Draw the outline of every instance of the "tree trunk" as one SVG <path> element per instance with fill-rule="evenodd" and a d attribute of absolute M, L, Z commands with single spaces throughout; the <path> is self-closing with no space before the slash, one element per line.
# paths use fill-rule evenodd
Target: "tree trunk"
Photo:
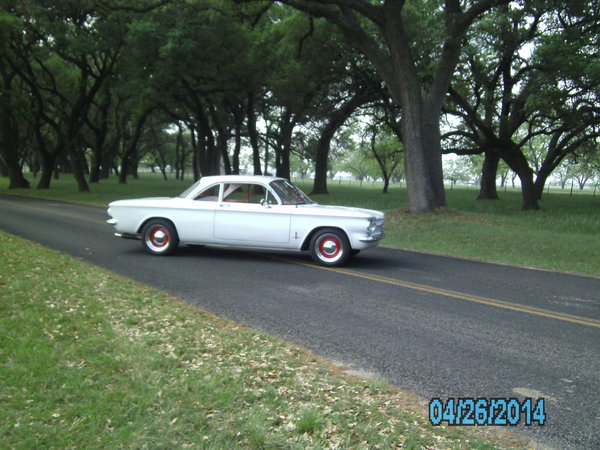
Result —
<path fill-rule="evenodd" d="M 152 111 L 152 109 L 148 109 L 137 120 L 134 134 L 122 158 L 121 169 L 119 176 L 119 184 L 126 184 L 127 180 L 126 179 L 131 166 L 135 163 L 134 171 L 134 178 L 137 178 L 137 161 L 132 161 L 132 157 L 137 147 L 137 145 L 142 134 L 143 128 L 146 120 Z"/>
<path fill-rule="evenodd" d="M 514 148 L 502 149 L 501 156 L 502 158 L 517 175 L 521 181 L 522 191 L 522 210 L 539 210 L 538 196 L 533 179 L 533 171 L 530 167 L 524 155 L 520 149 Z"/>
<path fill-rule="evenodd" d="M 484 152 L 484 160 L 482 168 L 482 174 L 480 182 L 480 191 L 477 200 L 498 200 L 497 186 L 496 185 L 497 171 L 500 158 L 499 153 L 492 149 Z"/>
<path fill-rule="evenodd" d="M 270 154 L 269 150 L 270 142 L 269 144 L 270 129 L 269 124 L 267 121 L 266 123 L 265 141 L 264 158 L 264 169 L 263 173 L 266 175 L 270 174 L 269 173 L 269 166 Z"/>
<path fill-rule="evenodd" d="M 541 200 L 547 179 L 566 157 L 570 152 L 569 146 L 563 147 L 563 151 L 559 150 L 560 133 L 555 133 L 552 137 L 548 145 L 548 151 L 541 165 L 535 181 L 535 185 L 538 200 Z"/>
<path fill-rule="evenodd" d="M 384 185 L 382 193 L 385 194 L 387 194 L 389 190 L 390 176 L 386 173 L 383 174 L 384 181 Z"/>
<path fill-rule="evenodd" d="M 18 152 L 19 148 L 19 141 L 17 126 L 6 109 L 3 106 L 0 110 L 0 124 L 2 128 L 0 134 L 0 159 L 3 163 L 3 168 L 9 179 L 9 189 L 26 188 L 30 188 L 30 183 L 23 175 L 21 166 L 19 162 Z"/>
<path fill-rule="evenodd" d="M 292 136 L 294 126 L 293 122 L 283 123 L 281 142 L 282 146 L 278 146 L 279 151 L 277 152 L 276 159 L 276 176 L 290 180 L 291 175 L 290 170 L 290 159 Z"/>
<path fill-rule="evenodd" d="M 52 177 L 53 169 L 53 163 L 48 162 L 42 157 L 41 169 L 41 173 L 40 178 L 36 187 L 36 188 L 41 190 L 44 189 L 49 189 Z"/>
<path fill-rule="evenodd" d="M 404 150 L 404 166 L 408 197 L 411 211 L 417 214 L 431 211 L 446 206 L 443 178 L 440 123 L 441 107 L 450 82 L 450 77 L 458 59 L 458 51 L 454 56 L 443 63 L 439 63 L 437 78 L 429 93 L 425 96 L 411 53 L 400 15 L 400 11 L 397 11 L 397 16 L 392 17 L 384 32 L 385 37 L 391 52 L 391 65 L 375 55 L 372 56 L 373 62 L 380 71 L 392 98 L 401 108 L 401 128 Z M 446 42 L 444 51 L 457 45 Z"/>
<path fill-rule="evenodd" d="M 535 184 L 536 195 L 538 200 L 542 199 L 544 189 L 547 179 L 551 173 L 553 169 L 549 170 L 542 164 L 539 172 L 536 177 Z"/>
<path fill-rule="evenodd" d="M 82 161 L 82 155 L 75 150 L 71 149 L 69 152 L 69 155 L 72 167 L 74 177 L 76 181 L 78 188 L 78 192 L 89 192 L 90 189 L 85 177 L 84 172 Z"/>
<path fill-rule="evenodd" d="M 296 123 L 290 110 L 287 107 L 282 116 L 280 124 L 280 132 L 278 142 L 276 149 L 276 176 L 281 177 L 289 180 L 291 175 L 290 170 L 290 157 L 292 141 L 292 136 Z"/>
<path fill-rule="evenodd" d="M 102 161 L 100 169 L 100 179 L 108 179 L 110 175 L 111 167 L 115 164 L 113 164 L 115 157 L 116 152 L 115 145 L 117 144 L 112 144 L 108 153 L 102 155 Z"/>
<path fill-rule="evenodd" d="M 255 175 L 262 175 L 260 156 L 260 152 L 258 140 L 258 133 L 256 127 L 256 116 L 254 108 L 254 92 L 248 92 L 248 97 L 246 113 L 247 117 L 247 128 L 250 142 L 252 149 L 253 173 Z"/>
<path fill-rule="evenodd" d="M 16 153 L 16 143 L 11 143 L 12 139 L 2 141 L 2 158 L 9 180 L 9 184 L 8 189 L 30 188 L 30 183 L 23 175 L 22 168 L 18 160 Z"/>
<path fill-rule="evenodd" d="M 425 113 L 420 99 L 415 98 L 402 103 L 402 130 L 404 149 L 404 162 L 407 190 L 411 211 L 417 214 L 431 211 L 446 205 L 443 181 L 442 159 L 439 124 L 439 115 Z M 414 95 L 419 97 L 418 88 Z"/>
<path fill-rule="evenodd" d="M 330 144 L 333 134 L 327 135 L 323 132 L 318 142 L 315 160 L 315 174 L 313 188 L 310 194 L 311 195 L 329 194 L 327 187 L 327 177 L 329 156 Z"/>
<path fill-rule="evenodd" d="M 21 166 L 16 160 L 16 162 L 11 160 L 5 161 L 5 168 L 7 172 L 9 180 L 8 190 L 15 189 L 24 188 L 29 189 L 30 185 L 29 181 L 24 177 Z"/>
<path fill-rule="evenodd" d="M 242 131 L 243 119 L 243 115 L 240 110 L 236 108 L 234 111 L 234 148 L 232 158 L 232 165 L 231 170 L 232 174 L 240 174 L 240 164 L 239 157 L 241 150 Z"/>
<path fill-rule="evenodd" d="M 223 167 L 224 173 L 228 175 L 232 174 L 232 168 L 231 163 L 228 152 L 227 151 L 227 139 L 220 136 L 219 135 L 218 140 L 219 141 L 224 140 L 223 145 L 219 144 L 220 152 L 223 163 Z M 220 166 L 219 168 L 219 172 L 217 173 L 221 173 L 220 170 Z"/>
<path fill-rule="evenodd" d="M 221 173 L 221 168 L 219 164 L 219 158 L 222 162 L 222 166 L 226 175 L 232 174 L 231 163 L 228 151 L 229 130 L 226 127 L 222 119 L 222 114 L 223 104 L 219 105 L 220 109 L 211 101 L 209 110 L 212 121 L 212 126 L 216 131 L 216 140 L 214 156 L 215 160 L 214 165 L 217 174 Z"/>
<path fill-rule="evenodd" d="M 98 183 L 100 180 L 100 171 L 101 163 L 99 159 L 99 155 L 93 154 L 90 169 L 89 182 L 92 183 Z"/>
<path fill-rule="evenodd" d="M 219 174 L 218 160 L 218 156 L 213 134 L 207 123 L 202 125 L 201 123 L 198 137 L 199 147 L 199 154 L 200 170 L 202 176 L 215 175 Z"/>
<path fill-rule="evenodd" d="M 192 125 L 188 125 L 190 132 L 192 148 L 193 149 L 192 160 L 193 172 L 194 180 L 199 180 L 201 176 L 200 171 L 200 166 L 199 157 L 200 151 L 196 132 Z"/>
<path fill-rule="evenodd" d="M 100 181 L 102 172 L 101 168 L 106 159 L 104 153 L 105 153 L 104 149 L 106 137 L 106 129 L 103 133 L 101 130 L 94 129 L 94 146 L 92 150 L 91 165 L 90 164 L 89 183 L 97 183 Z"/>
<path fill-rule="evenodd" d="M 52 178 L 53 172 L 58 172 L 56 166 L 56 162 L 57 156 L 49 152 L 40 152 L 41 160 L 41 175 L 37 185 L 37 189 L 49 189 Z"/>
<path fill-rule="evenodd" d="M 280 155 L 278 155 L 278 165 L 276 173 L 276 176 L 290 180 L 291 176 L 290 167 L 290 158 L 291 140 L 290 136 L 289 144 L 284 146 L 282 151 Z"/>
<path fill-rule="evenodd" d="M 176 175 L 175 173 L 176 180 L 183 179 L 183 171 L 185 168 L 185 166 L 182 155 L 183 155 L 182 142 L 182 128 L 178 123 L 178 132 L 176 140 L 175 151 L 175 169 Z"/>

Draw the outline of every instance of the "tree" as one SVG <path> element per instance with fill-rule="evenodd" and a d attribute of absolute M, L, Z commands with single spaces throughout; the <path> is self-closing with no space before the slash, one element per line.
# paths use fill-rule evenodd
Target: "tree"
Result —
<path fill-rule="evenodd" d="M 337 65 L 335 71 L 339 74 L 336 81 L 328 88 L 328 101 L 324 102 L 327 106 L 324 113 L 325 117 L 319 131 L 319 137 L 315 157 L 315 176 L 311 194 L 327 194 L 327 176 L 329 168 L 329 157 L 332 141 L 336 133 L 360 107 L 375 100 L 383 95 L 380 81 L 373 76 L 372 67 L 368 62 L 362 60 L 355 53 L 348 56 L 342 56 Z"/>
<path fill-rule="evenodd" d="M 81 151 L 79 135 L 90 107 L 101 86 L 113 70 L 119 50 L 120 26 L 118 21 L 108 20 L 101 8 L 92 0 L 82 2 L 53 4 L 49 7 L 43 2 L 18 3 L 2 12 L 5 18 L 8 14 L 22 26 L 19 32 L 12 35 L 8 44 L 9 52 L 4 54 L 5 61 L 21 80 L 27 96 L 31 103 L 30 119 L 42 161 L 42 174 L 37 188 L 48 188 L 58 159 L 67 157 L 80 191 L 85 191 L 89 189 L 84 176 L 84 157 Z"/>
<path fill-rule="evenodd" d="M 388 138 L 383 138 L 373 129 L 371 140 L 371 151 L 379 166 L 384 183 L 383 192 L 384 194 L 388 193 L 390 180 L 396 171 L 401 162 L 402 148 L 400 142 L 394 137 L 390 135 Z"/>
<path fill-rule="evenodd" d="M 515 2 L 489 14 L 473 29 L 460 66 L 461 70 L 450 90 L 450 101 L 446 105 L 446 111 L 459 118 L 462 123 L 446 136 L 447 151 L 462 154 L 484 153 L 479 199 L 497 199 L 496 178 L 499 163 L 502 158 L 521 180 L 523 203 L 523 209 L 538 209 L 546 179 L 566 156 L 578 150 L 585 142 L 598 136 L 597 77 L 594 73 L 594 59 L 598 52 L 597 33 L 590 32 L 598 27 L 597 13 L 585 8 L 581 10 L 565 8 L 549 9 L 545 0 L 520 4 Z"/>
<path fill-rule="evenodd" d="M 538 198 L 541 198 L 546 181 L 551 174 L 566 158 L 575 159 L 597 151 L 597 141 L 600 136 L 600 72 L 598 68 L 598 59 L 600 55 L 600 10 L 597 5 L 587 2 L 570 2 L 550 14 L 545 24 L 546 31 L 539 41 L 534 53 L 534 62 L 540 69 L 531 84 L 531 92 L 539 95 L 531 95 L 528 101 L 529 107 L 536 111 L 538 126 L 543 129 L 548 143 L 547 153 L 540 166 L 535 183 Z"/>
<path fill-rule="evenodd" d="M 357 106 L 344 107 L 342 113 L 337 109 L 344 101 L 338 93 L 345 74 L 344 65 L 346 61 L 341 55 L 345 51 L 335 44 L 340 41 L 331 26 L 324 20 L 316 20 L 289 8 L 277 8 L 280 20 L 272 31 L 281 36 L 273 50 L 278 62 L 276 73 L 271 77 L 269 85 L 270 94 L 269 103 L 271 110 L 269 115 L 270 129 L 269 141 L 275 152 L 276 175 L 289 178 L 289 156 L 292 151 L 293 138 L 297 128 L 311 123 L 324 122 L 315 157 L 318 167 L 317 182 L 322 182 L 323 174 L 326 173 L 328 147 L 335 132 Z"/>
<path fill-rule="evenodd" d="M 362 141 L 357 144 L 355 149 L 349 154 L 349 158 L 345 161 L 344 170 L 349 172 L 362 183 L 364 181 L 370 176 L 372 176 L 378 172 L 377 164 L 374 160 L 371 150 L 370 145 L 368 141 Z"/>
<path fill-rule="evenodd" d="M 472 180 L 472 169 L 470 159 L 468 156 L 458 156 L 460 157 L 453 158 L 445 162 L 444 169 L 445 178 L 450 181 L 452 186 L 459 182 L 466 183 Z"/>
<path fill-rule="evenodd" d="M 576 180 L 580 189 L 583 190 L 587 182 L 596 178 L 600 175 L 600 153 L 597 149 L 598 143 L 595 143 L 595 145 L 591 145 L 579 156 L 572 155 L 569 162 L 570 164 L 570 178 Z"/>
<path fill-rule="evenodd" d="M 6 174 L 9 178 L 9 189 L 24 188 L 30 188 L 29 182 L 23 175 L 20 160 L 23 156 L 23 136 L 27 123 L 25 119 L 31 112 L 28 108 L 27 96 L 18 75 L 18 70 L 8 62 L 17 60 L 12 43 L 20 34 L 22 27 L 21 21 L 14 15 L 7 11 L 0 10 L 0 154 L 0 162 Z"/>
<path fill-rule="evenodd" d="M 114 103 L 115 95 L 110 80 L 102 88 L 95 97 L 85 120 L 86 129 L 82 131 L 82 137 L 86 146 L 91 149 L 91 155 L 89 179 L 90 183 L 98 183 L 101 178 L 108 178 L 112 162 L 116 155 L 119 137 L 115 131 L 115 121 L 117 114 Z"/>
<path fill-rule="evenodd" d="M 364 0 L 281 0 L 281 2 L 318 17 L 323 17 L 338 26 L 349 42 L 371 62 L 384 82 L 391 96 L 402 110 L 402 131 L 406 177 L 409 200 L 413 212 L 424 212 L 445 206 L 439 124 L 442 104 L 460 55 L 463 38 L 470 25 L 488 10 L 510 0 L 483 0 L 472 4 L 464 10 L 459 0 L 446 0 L 442 6 L 436 1 L 423 0 L 409 4 L 403 0 L 386 0 L 379 2 Z"/>
<path fill-rule="evenodd" d="M 526 89 L 533 70 L 521 54 L 524 45 L 532 41 L 538 30 L 543 10 L 526 8 L 519 4 L 505 5 L 486 16 L 472 29 L 471 39 L 465 50 L 458 77 L 450 89 L 450 100 L 446 106 L 446 111 L 461 119 L 463 124 L 447 135 L 455 152 L 459 154 L 484 154 L 481 171 L 479 199 L 497 199 L 496 178 L 499 162 L 501 157 L 520 178 L 523 195 L 522 209 L 539 209 L 532 173 L 522 149 L 532 137 L 532 132 L 522 133 L 522 127 L 527 119 L 526 100 L 531 92 Z"/>
<path fill-rule="evenodd" d="M 384 181 L 383 194 L 388 193 L 389 185 L 391 179 L 401 166 L 403 150 L 403 146 L 399 134 L 399 127 L 397 123 L 394 119 L 395 108 L 384 100 L 380 100 L 371 104 L 362 110 L 362 117 L 364 125 L 362 136 L 363 140 L 368 141 L 371 155 L 375 160 L 379 169 L 379 174 Z"/>

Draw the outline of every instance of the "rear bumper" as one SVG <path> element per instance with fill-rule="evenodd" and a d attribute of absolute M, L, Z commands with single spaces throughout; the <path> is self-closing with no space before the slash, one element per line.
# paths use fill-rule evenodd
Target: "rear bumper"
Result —
<path fill-rule="evenodd" d="M 139 234 L 135 234 L 125 233 L 116 232 L 113 234 L 117 237 L 127 239 L 141 239 L 141 237 Z M 115 226 L 117 225 L 117 221 L 115 218 L 111 218 L 107 220 L 106 219 L 106 223 Z"/>

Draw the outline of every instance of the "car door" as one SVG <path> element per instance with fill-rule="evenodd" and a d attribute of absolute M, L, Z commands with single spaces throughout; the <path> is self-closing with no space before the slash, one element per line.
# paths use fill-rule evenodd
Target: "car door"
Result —
<path fill-rule="evenodd" d="M 291 215 L 289 209 L 279 204 L 267 187 L 261 184 L 251 183 L 238 184 L 234 183 L 224 183 L 223 188 L 223 194 L 215 213 L 214 226 L 214 235 L 216 240 L 226 244 L 231 243 L 250 246 L 279 247 L 288 247 L 290 240 L 290 229 Z"/>
<path fill-rule="evenodd" d="M 205 189 L 193 198 L 182 198 L 176 199 L 178 203 L 173 214 L 174 220 L 179 237 L 182 242 L 191 243 L 206 244 L 214 242 L 214 221 L 215 211 L 218 207 L 220 190 L 221 185 L 217 183 Z"/>

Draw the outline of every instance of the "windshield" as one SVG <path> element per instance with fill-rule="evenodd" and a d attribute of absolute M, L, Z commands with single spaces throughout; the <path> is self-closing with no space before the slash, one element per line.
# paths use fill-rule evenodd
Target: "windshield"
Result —
<path fill-rule="evenodd" d="M 291 205 L 308 204 L 313 203 L 302 191 L 292 184 L 286 180 L 276 180 L 270 183 L 270 187 L 274 190 L 281 200 L 284 205 Z"/>

